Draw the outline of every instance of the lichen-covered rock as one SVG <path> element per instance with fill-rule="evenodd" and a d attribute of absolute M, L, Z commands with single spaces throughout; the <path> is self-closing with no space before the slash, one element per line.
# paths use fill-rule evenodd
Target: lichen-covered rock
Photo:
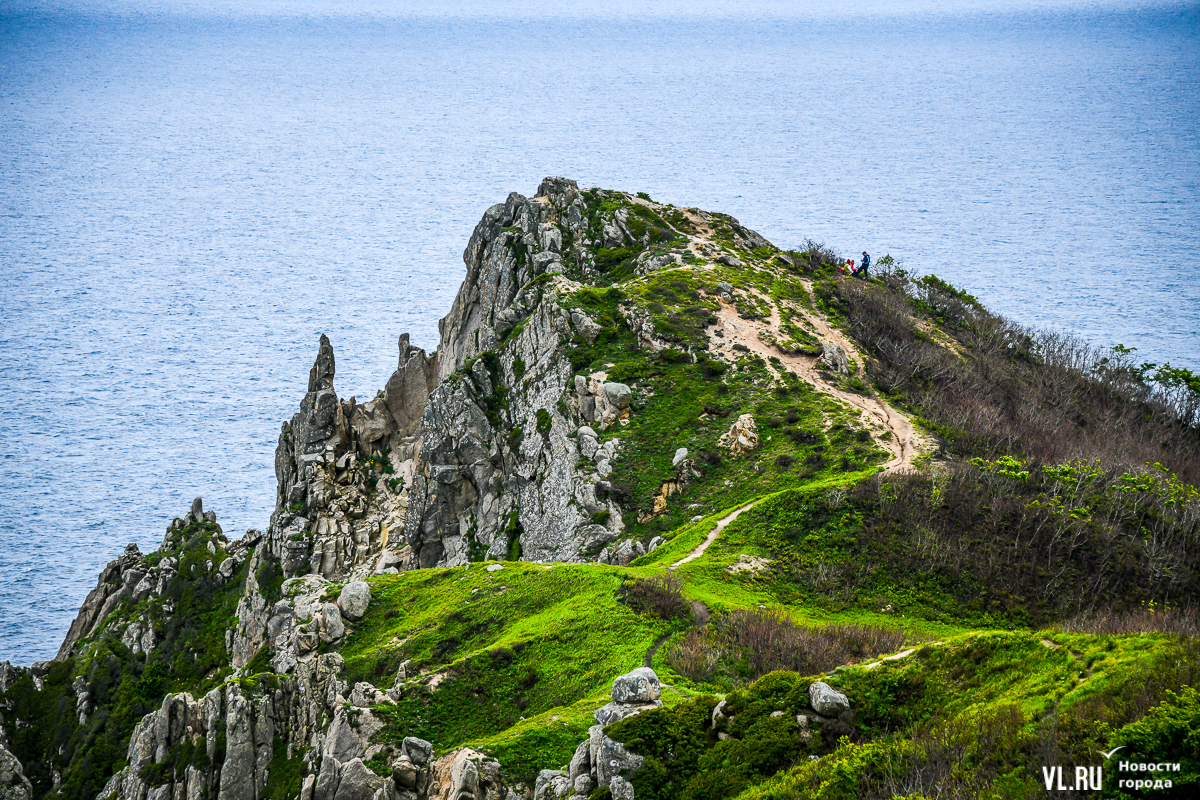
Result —
<path fill-rule="evenodd" d="M 564 800 L 574 793 L 574 783 L 564 771 L 544 769 L 540 771 L 535 783 L 533 800 Z"/>
<path fill-rule="evenodd" d="M 848 698 L 843 694 L 835 690 L 827 684 L 822 682 L 814 682 L 809 688 L 810 703 L 813 709 L 819 714 L 826 717 L 834 717 L 850 708 Z"/>
<path fill-rule="evenodd" d="M 609 786 L 611 794 L 612 800 L 634 800 L 635 795 L 633 785 L 628 781 L 619 775 L 614 775 Z"/>
<path fill-rule="evenodd" d="M 337 601 L 337 605 L 342 615 L 348 620 L 356 622 L 362 619 L 365 614 L 371 598 L 370 587 L 365 581 L 354 581 L 347 584 L 340 593 Z"/>
<path fill-rule="evenodd" d="M 578 420 L 599 419 L 601 428 L 629 412 L 630 389 L 625 385 L 577 382 L 567 354 L 573 335 L 592 336 L 594 320 L 581 312 L 573 314 L 556 304 L 561 279 L 533 281 L 550 260 L 537 258 L 569 238 L 578 242 L 584 232 L 582 195 L 572 181 L 547 178 L 532 199 L 513 193 L 504 204 L 491 207 L 477 226 L 463 257 L 468 271 L 449 315 L 441 321 L 438 360 L 441 383 L 430 393 L 419 428 L 420 450 L 409 489 L 404 534 L 421 567 L 460 565 L 479 558 L 569 561 L 587 559 L 603 543 L 590 518 L 597 511 L 609 511 L 613 520 L 608 529 L 619 531 L 620 510 L 611 500 L 586 509 L 577 502 L 582 491 L 611 472 L 616 447 L 602 448 L 594 431 L 578 429 Z M 587 458 L 602 452 L 594 474 L 579 463 L 581 451 Z"/>
<path fill-rule="evenodd" d="M 744 455 L 759 446 L 759 439 L 755 422 L 751 414 L 742 414 L 731 426 L 729 430 L 719 438 L 718 444 L 729 449 L 734 455 Z"/>
<path fill-rule="evenodd" d="M 643 711 L 661 707 L 662 702 L 657 700 L 652 702 L 642 703 L 622 703 L 613 701 L 598 709 L 593 713 L 594 719 L 600 724 L 605 726 Z"/>
<path fill-rule="evenodd" d="M 316 618 L 319 628 L 319 635 L 322 642 L 331 643 L 341 639 L 345 634 L 345 628 L 339 607 L 332 603 L 326 603 L 321 608 Z"/>
<path fill-rule="evenodd" d="M 589 729 L 590 757 L 599 786 L 609 786 L 614 776 L 628 778 L 638 771 L 644 764 L 645 760 L 643 756 L 627 751 L 623 745 L 604 734 L 602 726 L 596 725 Z"/>
<path fill-rule="evenodd" d="M 402 744 L 403 753 L 409 757 L 412 762 L 418 766 L 425 766 L 433 757 L 434 751 L 431 743 L 425 740 L 415 737 L 404 737 Z"/>
<path fill-rule="evenodd" d="M 31 782 L 24 776 L 22 766 L 18 759 L 0 745 L 0 800 L 32 800 L 33 792 Z"/>
<path fill-rule="evenodd" d="M 820 358 L 820 362 L 837 373 L 844 374 L 849 374 L 849 364 L 845 350 L 839 345 L 835 343 L 824 343 L 822 347 L 822 354 Z"/>
<path fill-rule="evenodd" d="M 612 691 L 612 700 L 618 703 L 651 703 L 659 700 L 661 693 L 661 684 L 657 675 L 650 667 L 640 667 L 615 679 Z"/>

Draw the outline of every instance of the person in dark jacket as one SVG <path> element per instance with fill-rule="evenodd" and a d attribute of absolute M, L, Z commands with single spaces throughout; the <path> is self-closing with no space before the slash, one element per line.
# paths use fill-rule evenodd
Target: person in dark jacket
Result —
<path fill-rule="evenodd" d="M 858 270 L 854 273 L 855 277 L 865 280 L 868 278 L 868 269 L 870 265 L 870 256 L 864 251 L 862 254 L 862 260 L 861 265 Z"/>

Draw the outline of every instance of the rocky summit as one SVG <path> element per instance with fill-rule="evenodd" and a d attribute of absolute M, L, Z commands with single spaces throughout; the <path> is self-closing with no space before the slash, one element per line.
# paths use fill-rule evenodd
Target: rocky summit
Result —
<path fill-rule="evenodd" d="M 276 453 L 277 505 L 265 527 L 231 539 L 201 499 L 168 523 L 159 549 L 146 555 L 132 544 L 103 570 L 52 662 L 0 667 L 0 800 L 484 800 L 1125 796 L 1143 789 L 1194 792 L 1200 781 L 1197 613 L 1200 590 L 1200 379 L 1185 370 L 1134 363 L 1127 347 L 1104 352 L 1056 333 L 1030 331 L 991 313 L 968 293 L 879 256 L 867 281 L 843 272 L 841 255 L 815 241 L 784 251 L 729 216 L 547 177 L 531 198 L 516 193 L 485 211 L 463 254 L 467 273 L 430 354 L 400 335 L 396 370 L 370 400 L 337 395 L 335 344 L 322 335 L 298 410 L 281 428 Z M 1159 786 L 1120 784 L 1152 763 Z M 1048 764 L 1092 765 L 1082 772 L 1044 777 Z"/>

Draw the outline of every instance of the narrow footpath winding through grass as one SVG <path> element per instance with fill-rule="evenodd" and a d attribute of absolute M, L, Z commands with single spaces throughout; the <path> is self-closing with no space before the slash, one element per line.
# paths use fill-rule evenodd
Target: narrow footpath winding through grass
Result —
<path fill-rule="evenodd" d="M 729 514 L 717 521 L 716 527 L 710 532 L 703 542 L 694 549 L 686 556 L 668 567 L 671 572 L 679 567 L 701 556 L 706 550 L 718 537 L 722 531 L 742 513 L 754 507 L 760 500 L 756 500 L 738 508 Z"/>

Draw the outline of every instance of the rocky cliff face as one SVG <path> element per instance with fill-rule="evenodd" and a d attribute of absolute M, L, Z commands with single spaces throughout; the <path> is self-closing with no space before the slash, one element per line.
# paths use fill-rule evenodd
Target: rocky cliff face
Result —
<path fill-rule="evenodd" d="M 592 558 L 622 532 L 620 507 L 596 493 L 598 477 L 603 495 L 605 471 L 594 467 L 616 457 L 612 446 L 595 462 L 596 448 L 587 436 L 575 437 L 580 421 L 606 427 L 628 412 L 630 393 L 623 385 L 600 382 L 577 385 L 566 352 L 574 336 L 593 340 L 600 326 L 580 310 L 564 308 L 560 299 L 581 286 L 561 275 L 566 267 L 589 270 L 595 243 L 587 238 L 586 204 L 575 182 L 557 178 L 544 181 L 533 199 L 516 194 L 487 210 L 463 254 L 467 273 L 450 313 L 441 322 L 438 352 L 430 357 L 401 336 L 399 366 L 378 396 L 367 403 L 339 400 L 333 386 L 335 371 L 333 348 L 324 336 L 299 413 L 282 429 L 276 459 L 278 503 L 268 533 L 269 550 L 288 576 L 311 572 L 332 580 L 364 575 L 376 570 L 457 565 L 485 558 L 567 561 Z M 633 238 L 617 222 L 608 226 L 605 242 L 618 245 Z M 592 523 L 598 515 L 612 522 Z"/>

